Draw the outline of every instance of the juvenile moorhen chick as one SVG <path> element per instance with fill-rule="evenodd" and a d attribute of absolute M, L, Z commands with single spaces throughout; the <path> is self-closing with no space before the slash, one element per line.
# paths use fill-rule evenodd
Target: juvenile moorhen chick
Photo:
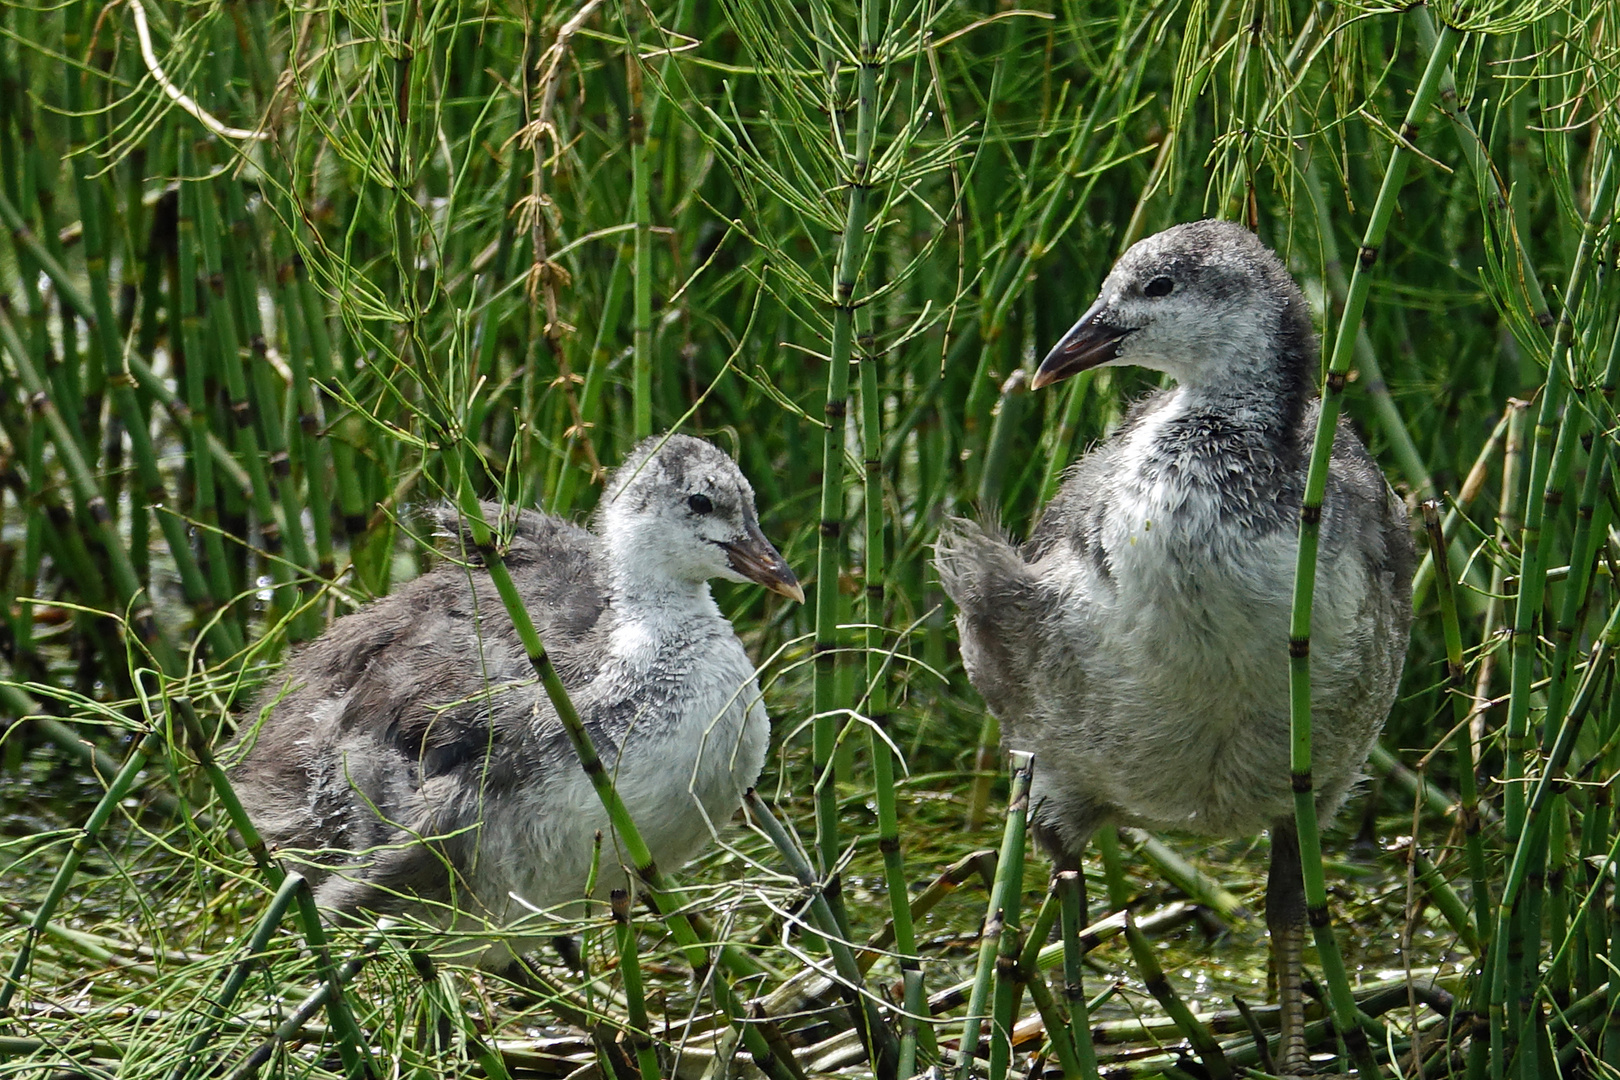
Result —
<path fill-rule="evenodd" d="M 1100 296 L 1043 361 L 1032 383 L 1037 388 L 1089 368 L 1132 364 L 1166 373 L 1177 383 L 1137 403 L 1114 435 L 1076 462 L 1025 544 L 1012 543 L 994 526 L 953 519 L 941 533 L 936 560 L 945 590 L 957 605 L 962 651 L 968 675 L 1002 725 L 1007 746 L 1036 754 L 1031 804 L 1032 828 L 1062 867 L 1077 868 L 1091 833 L 1110 822 L 1224 838 L 1272 830 L 1266 913 L 1278 969 L 1283 1028 L 1277 1065 L 1291 1074 L 1307 1067 L 1300 971 L 1305 906 L 1290 780 L 1289 625 L 1301 505 L 1319 404 L 1312 399 L 1318 352 L 1306 300 L 1284 266 L 1255 236 L 1236 224 L 1203 220 L 1174 227 L 1131 246 L 1103 282 Z M 1395 697 L 1408 640 L 1413 551 L 1404 507 L 1347 423 L 1335 439 L 1323 515 L 1312 630 L 1313 768 L 1319 814 L 1325 823 L 1355 784 Z"/>
<path fill-rule="evenodd" d="M 496 924 L 525 913 L 517 898 L 540 908 L 583 897 L 597 830 L 605 836 L 600 889 L 623 884 L 609 823 L 485 570 L 455 558 L 387 597 L 343 618 L 291 660 L 242 740 L 248 750 L 231 777 L 252 821 L 275 848 L 306 863 L 320 906 L 336 913 L 390 913 L 439 904 Z M 607 483 L 594 531 L 529 510 L 507 519 L 505 562 L 611 777 L 660 866 L 675 867 L 695 854 L 731 816 L 762 768 L 770 727 L 751 661 L 710 594 L 709 580 L 751 581 L 802 602 L 797 578 L 759 528 L 751 486 L 731 458 L 705 441 L 675 434 L 642 442 Z"/>

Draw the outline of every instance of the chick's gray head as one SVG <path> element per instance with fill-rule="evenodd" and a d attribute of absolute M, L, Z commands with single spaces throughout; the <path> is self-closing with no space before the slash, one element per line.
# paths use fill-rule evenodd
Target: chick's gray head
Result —
<path fill-rule="evenodd" d="M 624 576 L 696 584 L 715 578 L 739 582 L 753 582 L 801 602 L 804 597 L 793 571 L 759 528 L 752 487 L 732 459 L 713 445 L 687 435 L 654 436 L 641 442 L 609 480 L 599 515 L 600 529 L 617 567 Z"/>
<path fill-rule="evenodd" d="M 1099 297 L 1042 362 L 1032 385 L 1040 387 L 1093 367 L 1133 365 L 1165 372 L 1184 386 L 1285 382 L 1291 384 L 1307 376 L 1315 356 L 1315 341 L 1304 297 L 1286 268 L 1258 238 L 1236 223 L 1206 220 L 1176 226 L 1137 242 L 1119 259 L 1101 286 Z"/>

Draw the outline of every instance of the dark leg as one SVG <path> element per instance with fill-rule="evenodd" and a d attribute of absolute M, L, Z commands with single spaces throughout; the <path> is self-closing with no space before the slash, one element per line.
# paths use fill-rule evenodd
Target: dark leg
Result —
<path fill-rule="evenodd" d="M 1274 822 L 1271 832 L 1271 858 L 1266 897 L 1266 918 L 1277 975 L 1280 1012 L 1280 1038 L 1275 1058 L 1279 1075 L 1304 1075 L 1310 1067 L 1304 1036 L 1304 1001 L 1302 983 L 1302 968 L 1306 907 L 1297 832 L 1292 818 Z"/>
<path fill-rule="evenodd" d="M 559 957 L 568 968 L 576 974 L 582 975 L 586 973 L 585 959 L 582 951 L 580 938 L 575 935 L 554 935 L 551 940 L 553 946 Z"/>
<path fill-rule="evenodd" d="M 1080 908 L 1080 927 L 1083 931 L 1089 924 L 1089 917 L 1086 886 L 1081 857 L 1076 853 L 1072 853 L 1047 841 L 1037 825 L 1037 836 L 1053 855 L 1052 875 L 1054 879 L 1063 872 L 1074 872 L 1077 880 Z"/>
<path fill-rule="evenodd" d="M 1049 804 L 1043 800 L 1032 804 L 1029 820 L 1030 831 L 1039 845 L 1049 853 L 1053 861 L 1053 875 L 1066 871 L 1075 871 L 1079 877 L 1081 929 L 1090 925 L 1082 858 L 1096 829 L 1107 823 L 1107 817 L 1088 803 L 1065 807 L 1065 817 L 1058 822 L 1053 822 Z"/>

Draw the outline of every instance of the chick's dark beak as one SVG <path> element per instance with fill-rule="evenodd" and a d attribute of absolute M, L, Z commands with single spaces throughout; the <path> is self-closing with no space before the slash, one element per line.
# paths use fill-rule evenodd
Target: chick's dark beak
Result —
<path fill-rule="evenodd" d="M 731 568 L 750 580 L 762 585 L 773 592 L 803 603 L 806 598 L 795 574 L 778 551 L 763 534 L 756 523 L 749 522 L 744 538 L 721 545 L 727 552 Z"/>
<path fill-rule="evenodd" d="M 1031 383 L 1032 389 L 1037 389 L 1117 358 L 1120 342 L 1131 332 L 1131 328 L 1122 328 L 1105 323 L 1101 317 L 1106 306 L 1100 301 L 1090 308 L 1051 350 L 1041 363 Z"/>

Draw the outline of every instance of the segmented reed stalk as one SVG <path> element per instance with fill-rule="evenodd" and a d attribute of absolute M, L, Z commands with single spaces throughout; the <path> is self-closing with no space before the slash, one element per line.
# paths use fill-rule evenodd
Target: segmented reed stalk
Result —
<path fill-rule="evenodd" d="M 1332 444 L 1342 405 L 1343 392 L 1371 280 L 1413 152 L 1409 146 L 1439 89 L 1440 80 L 1461 40 L 1461 33 L 1448 26 L 1441 32 L 1400 129 L 1400 139 L 1390 156 L 1377 199 L 1373 206 L 1347 293 L 1327 372 L 1327 376 L 1302 504 L 1293 610 L 1290 631 L 1290 705 L 1292 736 L 1291 768 L 1307 907 L 1327 980 L 1333 1019 L 1364 1078 L 1378 1073 L 1364 1032 L 1356 1023 L 1348 979 L 1328 914 L 1311 766 L 1311 683 L 1310 660 L 1311 617 L 1322 509 Z"/>

